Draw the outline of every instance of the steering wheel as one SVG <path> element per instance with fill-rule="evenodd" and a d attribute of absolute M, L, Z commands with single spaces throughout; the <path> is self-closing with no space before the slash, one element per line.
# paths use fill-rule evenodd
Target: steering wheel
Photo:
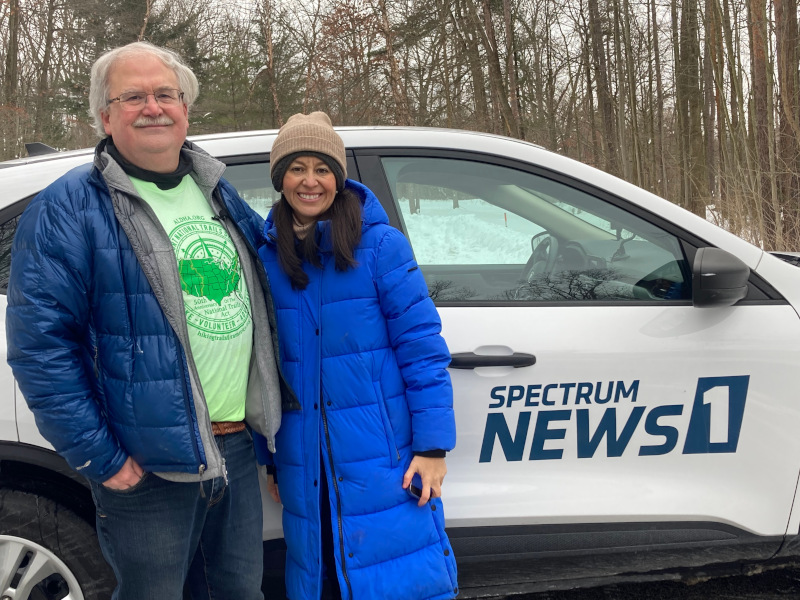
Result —
<path fill-rule="evenodd" d="M 559 269 L 566 271 L 584 271 L 591 267 L 592 263 L 586 251 L 581 244 L 575 241 L 568 241 L 561 246 L 560 252 Z"/>
<path fill-rule="evenodd" d="M 522 280 L 526 282 L 530 282 L 536 277 L 543 274 L 551 273 L 554 269 L 559 249 L 559 245 L 558 240 L 547 231 L 543 231 L 538 233 L 531 238 L 532 253 L 524 267 L 521 276 Z"/>

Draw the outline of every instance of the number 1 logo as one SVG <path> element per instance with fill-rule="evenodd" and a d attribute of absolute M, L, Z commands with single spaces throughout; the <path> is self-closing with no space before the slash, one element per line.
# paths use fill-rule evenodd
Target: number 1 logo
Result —
<path fill-rule="evenodd" d="M 730 376 L 728 377 L 715 377 L 699 378 L 686 438 L 683 454 L 731 453 L 736 452 L 741 429 L 750 376 Z"/>

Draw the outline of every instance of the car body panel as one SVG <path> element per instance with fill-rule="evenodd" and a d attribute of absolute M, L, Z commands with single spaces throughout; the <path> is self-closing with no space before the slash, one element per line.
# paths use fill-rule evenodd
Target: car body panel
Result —
<path fill-rule="evenodd" d="M 12 374 L 6 364 L 7 350 L 5 335 L 3 335 L 0 344 L 0 385 L 0 440 L 18 441 L 16 416 L 18 411 L 15 405 L 15 397 L 16 386 Z M 0 314 L 4 315 L 7 303 L 6 295 L 0 296 Z M 25 412 L 29 412 L 25 406 Z"/>
<path fill-rule="evenodd" d="M 800 459 L 800 436 L 793 435 L 800 423 L 800 405 L 784 390 L 792 388 L 793 371 L 800 358 L 800 324 L 789 305 L 732 307 L 703 310 L 690 307 L 614 307 L 618 315 L 609 317 L 607 307 L 495 308 L 496 318 L 488 318 L 476 308 L 442 307 L 443 333 L 452 351 L 503 352 L 529 352 L 536 356 L 536 365 L 524 368 L 494 367 L 452 371 L 459 440 L 448 461 L 447 502 L 449 526 L 656 521 L 720 521 L 760 535 L 783 535 L 791 511 Z M 737 448 L 690 448 L 687 438 L 692 418 L 708 401 L 696 406 L 697 383 L 706 377 L 727 378 L 714 383 L 725 384 L 743 375 L 750 376 Z M 608 434 L 593 450 L 578 430 L 578 411 L 588 416 L 590 434 L 594 437 L 602 417 L 614 411 L 618 440 L 628 422 L 636 425 L 628 443 L 610 443 Z M 726 396 L 711 414 L 710 441 L 728 442 Z M 602 384 L 601 399 L 612 384 L 615 397 L 599 405 L 593 392 Z M 525 444 L 501 443 L 497 429 L 517 440 L 523 435 Z M 578 385 L 592 392 L 581 401 L 576 400 Z M 558 417 L 537 426 L 537 413 Z M 714 347 L 725 345 L 731 350 L 715 359 Z M 571 330 L 580 333 L 579 343 L 563 329 L 567 321 Z M 628 391 L 636 385 L 636 395 L 615 394 L 621 386 Z M 644 447 L 664 454 L 641 455 Z M 519 428 L 523 415 L 528 424 Z"/>

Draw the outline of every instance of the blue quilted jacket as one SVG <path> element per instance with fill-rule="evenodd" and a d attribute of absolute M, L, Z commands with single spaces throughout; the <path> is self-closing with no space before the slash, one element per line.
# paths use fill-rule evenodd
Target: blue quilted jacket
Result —
<path fill-rule="evenodd" d="M 328 222 L 317 223 L 324 268 L 303 265 L 311 280 L 306 290 L 295 291 L 277 261 L 274 227 L 270 215 L 265 226 L 267 242 L 259 251 L 269 276 L 277 315 L 282 370 L 300 403 L 295 410 L 284 410 L 274 458 L 283 506 L 283 527 L 288 548 L 286 572 L 288 598 L 318 600 L 322 579 L 320 529 L 320 476 L 327 476 L 330 504 L 338 578 L 344 599 L 446 599 L 457 595 L 456 564 L 444 527 L 443 505 L 438 497 L 422 508 L 400 485 L 414 452 L 453 448 L 455 441 L 452 390 L 447 368 L 451 357 L 440 334 L 441 324 L 407 240 L 391 225 L 377 198 L 365 187 L 348 179 L 347 185 L 361 197 L 363 205 L 362 239 L 354 254 L 359 266 L 344 272 L 336 271 L 330 248 Z"/>
<path fill-rule="evenodd" d="M 6 320 L 9 363 L 43 435 L 75 470 L 101 483 L 117 472 L 130 455 L 145 469 L 174 480 L 200 480 L 220 475 L 225 470 L 211 432 L 207 409 L 190 352 L 175 255 L 167 235 L 120 167 L 99 146 L 94 164 L 73 169 L 37 196 L 21 216 L 13 245 Z M 280 396 L 276 360 L 272 353 L 264 287 L 266 280 L 255 250 L 261 243 L 263 220 L 242 201 L 234 189 L 220 177 L 225 166 L 187 143 L 182 151 L 193 159 L 195 180 L 228 229 L 240 255 L 250 294 L 256 333 L 260 328 L 265 343 L 254 345 L 254 368 L 247 403 L 247 421 L 254 430 L 272 439 L 280 417 Z"/>

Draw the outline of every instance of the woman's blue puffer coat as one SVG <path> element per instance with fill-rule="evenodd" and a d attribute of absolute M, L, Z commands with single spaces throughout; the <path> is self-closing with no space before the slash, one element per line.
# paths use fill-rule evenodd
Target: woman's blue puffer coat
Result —
<path fill-rule="evenodd" d="M 446 369 L 451 358 L 440 332 L 441 324 L 407 240 L 392 226 L 376 197 L 365 187 L 348 179 L 347 186 L 361 197 L 363 208 L 362 239 L 354 254 L 359 266 L 344 272 L 336 271 L 330 250 L 328 222 L 318 222 L 323 269 L 303 265 L 311 280 L 305 291 L 294 290 L 277 262 L 274 226 L 270 215 L 266 224 L 267 243 L 259 251 L 268 273 L 277 314 L 282 369 L 300 402 L 299 410 L 284 410 L 282 424 L 277 436 L 274 459 L 283 507 L 283 525 L 287 547 L 287 593 L 291 600 L 320 598 L 322 571 L 320 531 L 320 476 L 327 476 L 338 578 L 344 599 L 446 599 L 457 595 L 456 564 L 444 527 L 443 507 L 439 497 L 420 508 L 401 484 L 414 452 L 454 448 L 455 430 L 450 379 Z"/>

